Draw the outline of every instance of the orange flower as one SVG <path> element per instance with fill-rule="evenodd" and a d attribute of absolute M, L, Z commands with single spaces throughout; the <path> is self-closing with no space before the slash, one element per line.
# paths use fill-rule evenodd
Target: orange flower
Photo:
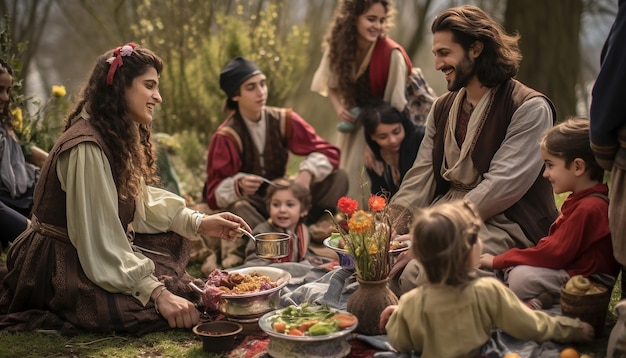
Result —
<path fill-rule="evenodd" d="M 348 225 L 351 232 L 358 234 L 362 234 L 366 233 L 372 229 L 373 225 L 373 220 L 372 216 L 368 213 L 362 210 L 357 210 L 348 221 Z"/>
<path fill-rule="evenodd" d="M 372 195 L 368 200 L 368 210 L 360 209 L 357 201 L 348 197 L 339 198 L 337 205 L 342 214 L 333 217 L 337 229 L 345 242 L 344 248 L 352 258 L 354 268 L 359 279 L 369 281 L 375 281 L 387 278 L 391 268 L 392 258 L 389 253 L 391 231 L 390 222 L 386 209 L 387 201 L 384 196 Z"/>
<path fill-rule="evenodd" d="M 358 202 L 355 200 L 351 198 L 347 197 L 344 196 L 339 199 L 337 204 L 339 209 L 343 214 L 347 215 L 351 215 L 357 210 L 358 206 Z"/>
<path fill-rule="evenodd" d="M 375 212 L 378 212 L 383 210 L 386 206 L 386 199 L 383 197 L 375 195 L 372 195 L 368 200 L 368 204 L 369 208 Z"/>

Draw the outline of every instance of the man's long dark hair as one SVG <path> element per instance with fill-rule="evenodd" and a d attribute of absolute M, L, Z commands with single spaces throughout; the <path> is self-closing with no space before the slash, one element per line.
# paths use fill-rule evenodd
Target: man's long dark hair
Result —
<path fill-rule="evenodd" d="M 466 5 L 444 10 L 433 22 L 431 28 L 432 33 L 444 31 L 451 31 L 454 37 L 454 41 L 459 43 L 467 52 L 476 41 L 482 42 L 484 47 L 481 53 L 475 60 L 475 72 L 480 82 L 484 85 L 491 88 L 515 76 L 518 72 L 522 56 L 518 43 L 520 37 L 518 34 L 510 35 L 505 32 L 503 28 L 486 13 L 476 6 Z"/>

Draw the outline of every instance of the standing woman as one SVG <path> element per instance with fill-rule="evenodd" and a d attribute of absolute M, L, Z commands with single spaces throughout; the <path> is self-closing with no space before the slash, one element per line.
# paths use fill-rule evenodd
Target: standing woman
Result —
<path fill-rule="evenodd" d="M 390 198 L 396 193 L 405 174 L 412 167 L 425 132 L 425 128 L 414 123 L 394 107 L 384 102 L 379 105 L 366 107 L 358 117 L 358 121 L 363 123 L 366 142 L 376 159 L 383 163 L 383 170 L 380 174 L 371 169 L 366 169 L 370 180 L 370 189 L 372 194 L 385 194 Z"/>
<path fill-rule="evenodd" d="M 343 0 L 339 5 L 325 39 L 325 52 L 311 84 L 311 90 L 329 97 L 339 119 L 337 143 L 341 150 L 340 167 L 346 170 L 350 179 L 349 195 L 357 199 L 362 198 L 364 193 L 360 189 L 362 182 L 361 177 L 363 165 L 379 173 L 383 170 L 382 163 L 376 161 L 371 151 L 366 150 L 365 139 L 362 126 L 356 119 L 361 108 L 375 101 L 384 100 L 400 111 L 404 110 L 407 102 L 405 94 L 408 79 L 412 66 L 410 59 L 403 48 L 388 37 L 387 33 L 392 24 L 392 17 L 395 10 L 390 0 Z"/>
<path fill-rule="evenodd" d="M 190 328 L 199 321 L 199 312 L 193 301 L 199 299 L 187 289 L 191 277 L 185 273 L 190 245 L 184 237 L 215 236 L 231 241 L 240 236 L 236 228 L 250 229 L 242 219 L 230 213 L 205 216 L 186 208 L 184 199 L 163 189 L 150 186 L 158 183 L 151 139 L 151 131 L 154 109 L 162 101 L 159 91 L 159 75 L 162 69 L 162 60 L 149 50 L 130 43 L 105 53 L 98 59 L 76 107 L 68 116 L 65 130 L 52 149 L 36 185 L 31 225 L 15 242 L 8 252 L 7 273 L 0 289 L 0 329 L 22 330 L 45 329 L 79 329 L 102 332 L 123 332 L 140 334 L 166 328 Z"/>

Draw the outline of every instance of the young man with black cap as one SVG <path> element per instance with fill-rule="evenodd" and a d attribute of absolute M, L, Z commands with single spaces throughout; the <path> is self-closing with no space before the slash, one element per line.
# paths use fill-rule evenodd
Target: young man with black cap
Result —
<path fill-rule="evenodd" d="M 212 210 L 227 210 L 241 216 L 252 228 L 269 217 L 264 199 L 267 184 L 263 180 L 271 180 L 285 176 L 290 153 L 304 158 L 294 179 L 311 191 L 313 205 L 307 218 L 307 223 L 314 223 L 323 216 L 325 209 L 335 211 L 337 199 L 346 194 L 348 187 L 347 175 L 339 168 L 339 149 L 320 137 L 311 125 L 297 114 L 289 109 L 266 106 L 268 91 L 266 77 L 254 63 L 242 57 L 236 57 L 230 61 L 220 73 L 220 86 L 227 96 L 225 108 L 229 111 L 228 116 L 213 135 L 209 147 L 207 166 L 207 177 L 204 197 Z M 243 262 L 246 239 L 239 240 L 222 246 L 222 267 L 233 267 Z"/>

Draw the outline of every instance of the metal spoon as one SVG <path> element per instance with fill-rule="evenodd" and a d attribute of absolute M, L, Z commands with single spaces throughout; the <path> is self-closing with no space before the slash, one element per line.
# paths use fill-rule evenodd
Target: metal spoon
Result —
<path fill-rule="evenodd" d="M 256 237 L 246 230 L 244 228 L 240 227 L 237 230 L 241 232 L 250 238 L 255 242 L 256 242 Z"/>

